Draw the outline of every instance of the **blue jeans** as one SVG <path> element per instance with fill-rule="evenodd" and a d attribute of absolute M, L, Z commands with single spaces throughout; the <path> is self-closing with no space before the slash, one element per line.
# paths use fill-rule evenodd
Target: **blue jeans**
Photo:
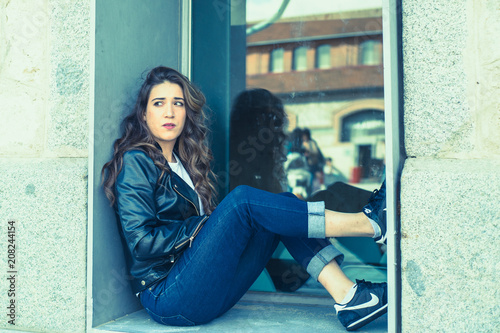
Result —
<path fill-rule="evenodd" d="M 235 189 L 219 204 L 194 240 L 191 247 L 187 248 L 179 258 L 167 277 L 141 293 L 141 302 L 153 319 L 162 324 L 183 326 L 207 323 L 230 309 L 247 291 L 262 271 L 281 240 L 296 261 L 302 265 L 315 280 L 324 266 L 334 259 L 340 264 L 344 256 L 325 238 L 324 202 L 305 202 L 288 193 L 274 194 L 245 186 L 240 186 Z"/>

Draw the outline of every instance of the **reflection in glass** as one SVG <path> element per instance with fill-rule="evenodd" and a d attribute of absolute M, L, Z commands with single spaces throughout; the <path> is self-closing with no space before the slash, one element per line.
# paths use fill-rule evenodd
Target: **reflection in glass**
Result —
<path fill-rule="evenodd" d="M 308 48 L 304 46 L 300 46 L 300 47 L 295 48 L 293 54 L 293 59 L 294 63 L 293 65 L 293 69 L 297 71 L 302 71 L 307 69 L 307 50 Z"/>
<path fill-rule="evenodd" d="M 352 140 L 344 134 L 345 121 L 350 116 L 366 110 L 375 110 L 380 113 L 380 121 L 378 131 L 382 131 L 384 106 L 383 97 L 382 40 L 382 13 L 380 9 L 371 9 L 349 12 L 328 12 L 316 15 L 282 18 L 266 28 L 247 37 L 247 87 L 258 87 L 267 89 L 283 100 L 289 121 L 288 132 L 290 133 L 296 128 L 310 130 L 311 136 L 318 144 L 325 158 L 330 158 L 338 174 L 355 186 L 370 190 L 377 188 L 380 180 L 360 170 L 367 167 L 362 163 L 374 159 L 384 160 L 378 151 L 382 149 L 365 149 L 368 143 Z M 269 72 L 258 71 L 259 64 L 255 59 L 265 59 L 266 55 L 270 56 Z M 313 173 L 313 179 L 323 184 L 319 189 L 328 187 L 321 175 Z M 383 140 L 379 138 L 373 147 L 381 147 Z M 317 5 L 325 3 L 317 0 L 310 3 Z M 360 131 L 356 128 L 348 130 Z"/>
<path fill-rule="evenodd" d="M 282 48 L 277 48 L 279 49 L 274 49 L 271 53 L 270 71 L 274 73 L 280 73 L 284 71 L 284 49 Z"/>
<path fill-rule="evenodd" d="M 322 45 L 318 46 L 317 51 L 317 68 L 322 69 L 330 68 L 331 66 L 331 59 L 330 54 L 331 46 L 327 44 L 326 45 Z"/>
<path fill-rule="evenodd" d="M 280 184 L 287 190 L 306 200 L 323 200 L 329 208 L 350 212 L 359 211 L 367 201 L 371 191 L 380 187 L 384 173 L 385 154 L 382 49 L 382 10 L 375 5 L 364 9 L 337 11 L 335 5 L 341 2 L 321 0 L 309 0 L 307 8 L 292 7 L 298 2 L 290 2 L 282 17 L 274 21 L 263 30 L 256 31 L 247 36 L 246 71 L 246 89 L 264 88 L 282 101 L 287 119 L 282 128 L 288 139 L 282 143 L 286 160 L 282 162 L 286 177 Z M 345 265 L 352 265 L 345 272 L 352 278 L 363 278 L 376 282 L 385 281 L 385 248 L 377 246 L 371 239 L 354 238 L 332 240 L 346 255 Z M 262 22 L 272 17 L 271 3 L 278 8 L 282 0 L 264 1 L 247 0 L 247 15 L 250 2 L 261 15 Z M 247 140 L 247 146 L 240 146 L 240 150 L 249 149 L 247 128 L 254 120 L 244 120 L 236 123 L 231 121 L 231 133 L 239 133 L 244 136 L 230 145 L 241 144 L 241 140 Z M 311 146 L 307 142 L 316 142 L 321 156 L 317 155 L 313 168 L 307 159 L 311 154 Z M 231 185 L 263 178 L 262 170 L 252 171 L 251 179 L 231 179 Z M 258 25 L 258 21 L 247 21 L 247 28 Z M 251 110 L 246 110 L 252 117 L 257 115 Z M 322 11 L 308 12 L 314 8 L 321 8 Z M 282 251 L 275 259 L 281 258 L 286 251 Z M 307 139 L 303 134 L 306 129 L 309 133 Z M 252 163 L 244 160 L 238 163 Z"/>
<path fill-rule="evenodd" d="M 241 92 L 236 98 L 233 104 L 230 117 L 230 190 L 240 185 L 247 185 L 274 193 L 279 193 L 285 191 L 284 182 L 285 175 L 283 164 L 286 158 L 284 154 L 286 114 L 281 100 L 267 90 L 263 89 L 252 89 Z"/>
<path fill-rule="evenodd" d="M 358 141 L 371 141 L 375 142 L 384 140 L 384 112 L 373 110 L 365 110 L 345 116 L 342 122 L 342 142 Z"/>
<path fill-rule="evenodd" d="M 360 56 L 360 64 L 365 65 L 379 65 L 382 63 L 381 50 L 381 41 L 377 40 L 368 40 L 361 43 L 360 47 L 361 51 Z"/>

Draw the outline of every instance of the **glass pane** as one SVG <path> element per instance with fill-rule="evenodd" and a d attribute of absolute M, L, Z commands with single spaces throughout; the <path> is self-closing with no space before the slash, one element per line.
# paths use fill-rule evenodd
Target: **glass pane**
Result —
<path fill-rule="evenodd" d="M 297 71 L 307 70 L 307 51 L 308 47 L 302 46 L 297 48 L 296 48 L 293 55 L 294 63 L 293 69 Z"/>
<path fill-rule="evenodd" d="M 381 41 L 377 40 L 369 40 L 363 42 L 360 46 L 361 49 L 360 64 L 367 65 L 377 65 L 381 64 L 382 60 L 381 53 Z"/>
<path fill-rule="evenodd" d="M 331 66 L 331 59 L 330 55 L 331 45 L 320 45 L 317 49 L 318 55 L 317 60 L 317 67 L 321 69 L 330 68 Z"/>
<path fill-rule="evenodd" d="M 345 117 L 342 121 L 342 142 L 349 142 L 354 141 L 359 142 L 360 140 L 371 141 L 384 141 L 384 116 L 383 112 L 372 110 L 367 111 L 361 111 Z"/>
<path fill-rule="evenodd" d="M 284 71 L 284 49 L 280 48 L 276 49 L 271 52 L 271 62 L 270 71 L 274 73 L 279 73 Z"/>
<path fill-rule="evenodd" d="M 231 172 L 230 189 L 244 183 L 273 192 L 289 191 L 305 201 L 325 201 L 327 207 L 346 212 L 361 211 L 373 190 L 379 188 L 384 176 L 385 162 L 384 114 L 382 52 L 382 16 L 381 1 L 357 1 L 351 2 L 324 0 L 290 1 L 280 16 L 279 10 L 283 0 L 247 0 L 246 89 L 234 99 L 231 113 L 230 164 Z M 380 282 L 386 280 L 385 247 L 376 244 L 370 238 L 338 238 L 331 241 L 345 254 L 344 269 L 349 278 Z M 286 249 L 281 247 L 266 268 L 277 291 L 313 293 L 326 292 L 315 282 L 307 279 L 307 273 L 297 268 Z M 285 283 L 280 267 L 296 272 Z"/>

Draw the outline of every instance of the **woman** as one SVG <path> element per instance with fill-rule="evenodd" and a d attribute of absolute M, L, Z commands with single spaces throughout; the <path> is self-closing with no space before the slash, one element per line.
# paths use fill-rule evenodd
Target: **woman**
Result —
<path fill-rule="evenodd" d="M 126 257 L 133 280 L 132 285 L 146 310 L 156 322 L 171 325 L 194 325 L 206 323 L 228 311 L 246 292 L 261 272 L 280 240 L 299 263 L 326 288 L 335 300 L 338 318 L 347 329 L 352 330 L 364 325 L 387 311 L 386 284 L 373 284 L 363 281 L 355 283 L 346 277 L 339 266 L 344 256 L 324 237 L 347 236 L 360 236 L 385 238 L 385 218 L 379 218 L 378 211 L 382 212 L 385 190 L 377 191 L 368 207 L 371 213 L 346 214 L 325 210 L 323 202 L 307 203 L 290 194 L 273 194 L 246 186 L 236 187 L 216 208 L 214 204 L 215 190 L 210 164 L 212 156 L 205 142 L 207 130 L 205 126 L 204 96 L 185 76 L 168 67 L 157 67 L 150 71 L 141 87 L 133 112 L 123 120 L 124 135 L 115 142 L 113 158 L 103 168 L 104 189 L 119 218 L 121 235 L 126 245 Z"/>
<path fill-rule="evenodd" d="M 302 139 L 303 143 L 302 144 L 309 167 L 311 173 L 314 178 L 315 173 L 319 171 L 322 172 L 322 168 L 324 163 L 324 158 L 322 153 L 316 141 L 311 138 L 311 133 L 309 129 L 305 128 L 302 132 Z"/>

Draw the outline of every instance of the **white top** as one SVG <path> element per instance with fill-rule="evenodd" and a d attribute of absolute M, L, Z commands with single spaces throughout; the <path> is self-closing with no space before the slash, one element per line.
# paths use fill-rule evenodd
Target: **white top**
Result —
<path fill-rule="evenodd" d="M 175 156 L 176 163 L 172 163 L 168 162 L 169 165 L 172 171 L 174 172 L 186 182 L 192 189 L 196 191 L 194 187 L 194 185 L 190 177 L 190 176 L 182 164 L 180 160 L 177 155 L 173 153 L 174 158 Z M 204 213 L 203 205 L 202 204 L 201 199 L 198 194 L 200 211 L 200 215 L 203 215 Z"/>

